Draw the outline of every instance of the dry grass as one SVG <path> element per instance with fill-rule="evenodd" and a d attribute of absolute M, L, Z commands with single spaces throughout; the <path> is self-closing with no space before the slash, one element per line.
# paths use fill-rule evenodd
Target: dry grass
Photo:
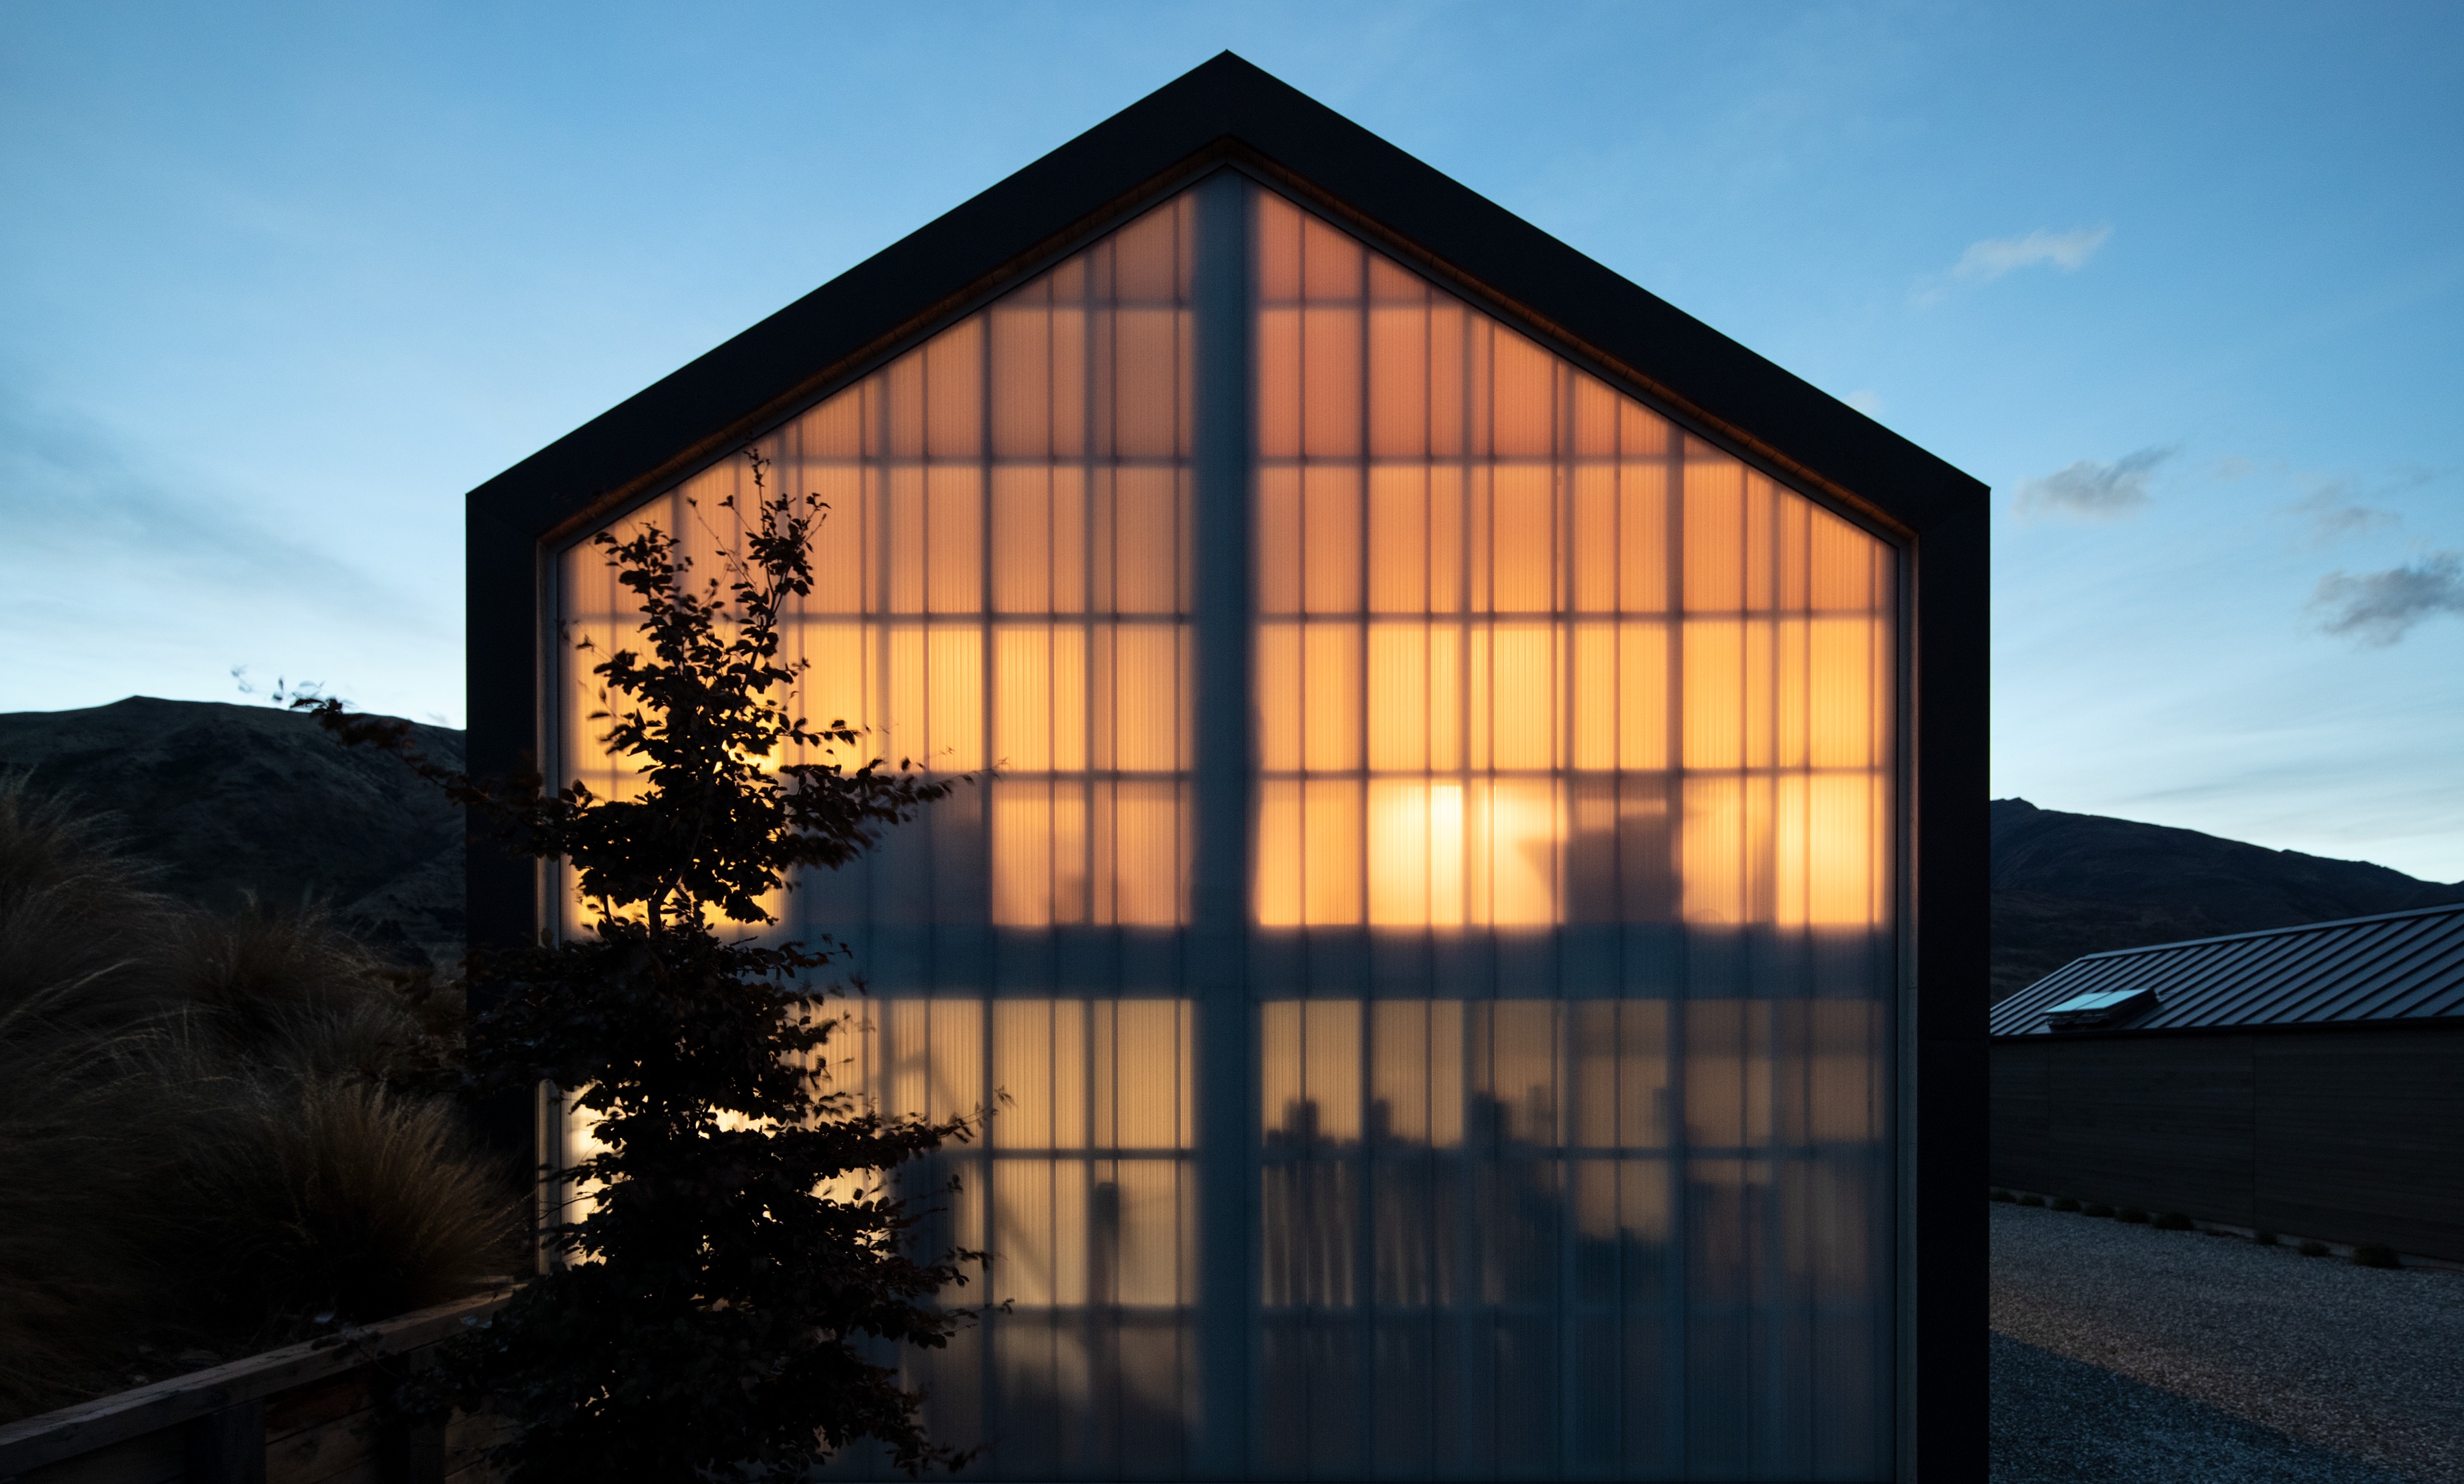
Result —
<path fill-rule="evenodd" d="M 123 1028 L 171 1005 L 157 949 L 186 914 L 178 904 L 149 889 L 152 872 L 121 852 L 121 840 L 103 821 L 81 818 L 64 801 L 30 795 L 20 779 L 0 779 L 0 1010 L 21 1037 L 29 1024 L 81 1025 L 104 1032 Z"/>
<path fill-rule="evenodd" d="M 165 1188 L 177 1170 L 166 1144 L 136 1134 L 162 1111 L 152 1088 L 127 1077 L 143 1048 L 138 1036 L 120 1040 L 69 1037 L 33 1017 L 40 1000 L 0 1012 L 0 1417 L 24 1413 L 90 1388 L 89 1381 L 146 1320 L 149 1304 L 171 1291 L 153 1192 Z"/>
<path fill-rule="evenodd" d="M 518 1206 L 510 1178 L 469 1149 L 450 1105 L 420 1093 L 420 1074 L 452 1048 L 454 997 L 389 971 L 320 918 L 258 910 L 215 919 L 161 897 L 105 827 L 26 791 L 21 780 L 0 782 L 0 1419 L 127 1384 L 133 1369 L 174 1370 L 138 1359 L 144 1349 L 239 1354 L 339 1320 L 368 1320 L 464 1294 L 518 1252 Z"/>
<path fill-rule="evenodd" d="M 191 1267 L 208 1279 L 217 1327 L 314 1322 L 319 1313 L 361 1322 L 447 1300 L 505 1271 L 504 1185 L 484 1164 L 464 1154 L 450 1107 L 349 1079 L 316 1077 L 287 1086 L 254 1079 L 238 1080 L 217 1110 L 212 1135 L 188 1145 L 183 1170 L 193 1213 Z"/>

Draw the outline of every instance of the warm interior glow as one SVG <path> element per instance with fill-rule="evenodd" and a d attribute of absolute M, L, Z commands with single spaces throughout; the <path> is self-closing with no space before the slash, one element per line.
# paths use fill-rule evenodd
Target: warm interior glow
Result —
<path fill-rule="evenodd" d="M 1001 1257 L 964 1302 L 1009 1301 L 1027 1306 L 1178 1306 L 1193 1300 L 1190 1153 L 1195 1146 L 1193 1007 L 1186 999 L 889 999 L 856 1004 L 830 1068 L 834 1081 L 885 1110 L 991 1114 L 980 1145 L 953 1146 L 937 1165 L 961 1182 L 951 1205 L 952 1240 L 996 1247 Z"/>
<path fill-rule="evenodd" d="M 1259 213 L 1257 687 L 1262 767 L 1254 911 L 1264 927 L 1535 928 L 1599 914 L 1715 925 L 1871 927 L 1886 923 L 1892 645 L 1890 555 L 1886 546 L 1297 208 L 1265 195 Z M 1613 842 L 1570 882 L 1572 853 L 1592 833 Z"/>
<path fill-rule="evenodd" d="M 815 587 L 790 633 L 791 656 L 809 662 L 801 710 L 814 724 L 843 721 L 869 733 L 842 761 L 878 754 L 947 775 L 987 771 L 989 916 L 1001 926 L 1171 926 L 1186 919 L 1192 661 L 1188 634 L 1189 205 L 1164 206 L 803 415 L 765 442 L 775 489 L 816 492 L 831 506 L 814 544 Z M 741 461 L 723 461 L 626 518 L 620 534 L 650 521 L 680 536 L 701 574 L 738 529 L 723 499 L 752 496 Z M 631 630 L 634 609 L 593 546 L 567 551 L 561 578 L 569 629 L 606 649 Z M 587 661 L 567 667 L 572 691 L 560 739 L 567 768 L 602 791 L 621 795 L 632 781 L 598 752 Z"/>
<path fill-rule="evenodd" d="M 1694 1451 L 1691 1430 L 1751 1416 L 1760 1449 L 1820 1404 L 1832 1442 L 1770 1452 L 1808 1476 L 1887 1473 L 1890 1152 L 1883 1141 L 1898 754 L 1895 555 L 1887 545 L 1330 225 L 1254 189 L 1252 694 L 1257 765 L 1247 840 L 1197 839 L 1199 767 L 1193 203 L 1168 202 L 791 420 L 761 442 L 781 487 L 830 502 L 791 638 L 808 719 L 868 729 L 855 753 L 979 776 L 855 864 L 778 903 L 794 926 L 846 941 L 876 986 L 833 1051 L 833 1076 L 886 1112 L 997 1111 L 983 1138 L 908 1173 L 921 1191 L 959 1177 L 921 1237 L 993 1251 L 989 1281 L 949 1297 L 1011 1305 L 907 1367 L 951 1438 L 992 1440 L 1001 1477 L 1180 1477 L 1210 1408 L 1199 1263 L 1234 1243 L 1250 1277 L 1239 1376 L 1261 1476 L 1475 1476 L 1551 1457 L 1599 1477 L 1742 1474 L 1746 1451 Z M 1199 852 L 1230 882 L 1249 848 L 1247 999 L 1202 999 L 1191 889 Z M 681 533 L 705 576 L 749 484 L 724 461 L 623 519 Z M 612 646 L 634 617 L 591 546 L 564 555 L 560 597 L 569 632 Z M 554 743 L 568 773 L 618 796 L 635 781 L 595 751 L 587 655 L 565 666 Z M 1199 1169 L 1219 1151 L 1240 1162 L 1241 1211 L 1201 1233 Z M 1201 1129 L 1199 1086 L 1233 1085 L 1248 1114 Z M 1255 1019 L 1220 1060 L 1198 1033 L 1229 1008 Z"/>

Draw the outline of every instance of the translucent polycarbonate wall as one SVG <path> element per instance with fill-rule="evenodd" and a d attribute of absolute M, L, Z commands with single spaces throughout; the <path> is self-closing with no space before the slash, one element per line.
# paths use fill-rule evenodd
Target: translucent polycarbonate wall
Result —
<path fill-rule="evenodd" d="M 792 626 L 787 657 L 810 664 L 801 709 L 816 725 L 838 719 L 869 730 L 871 750 L 943 774 L 998 774 L 935 809 L 927 830 L 832 884 L 828 912 L 894 974 L 953 951 L 948 927 L 1173 926 L 1186 915 L 1188 715 L 1188 206 L 1163 207 L 761 439 L 772 489 L 819 495 L 828 508 L 813 545 L 814 586 Z M 726 460 L 612 528 L 621 535 L 647 523 L 682 535 L 703 576 L 752 498 L 750 464 Z M 615 642 L 629 606 L 598 548 L 584 543 L 562 556 L 567 625 L 602 647 Z M 561 730 L 568 769 L 605 789 L 623 785 L 579 722 Z M 596 709 L 586 655 L 568 666 L 569 711 Z"/>
<path fill-rule="evenodd" d="M 838 392 L 761 441 L 777 485 L 830 502 L 793 643 L 812 664 L 803 712 L 868 727 L 868 751 L 976 778 L 846 871 L 802 883 L 781 906 L 796 929 L 841 938 L 870 983 L 834 1074 L 888 1109 L 995 1110 L 986 1137 L 914 1177 L 960 1179 L 929 1234 L 993 1252 L 991 1272 L 953 1301 L 1008 1301 L 945 1352 L 904 1359 L 944 1439 L 986 1446 L 980 1477 L 1879 1477 L 1892 1470 L 1892 1173 L 1888 1049 L 1895 979 L 1895 553 L 1883 542 L 1287 200 L 1221 174 L 1164 204 Z M 724 462 L 625 518 L 682 532 L 706 561 L 750 491 L 742 460 Z M 620 644 L 631 621 L 594 547 L 565 554 L 561 604 L 573 633 Z M 627 779 L 593 749 L 588 655 L 568 659 L 555 737 L 568 771 L 619 792 Z M 890 1471 L 861 1451 L 835 1466 L 850 1477 Z"/>
<path fill-rule="evenodd" d="M 800 928 L 839 938 L 872 989 L 834 1072 L 885 1108 L 944 1115 L 998 1105 L 984 1140 L 914 1175 L 917 1187 L 959 1177 L 932 1237 L 996 1253 L 991 1274 L 952 1300 L 1011 1304 L 942 1353 L 907 1356 L 944 1436 L 995 1440 L 1003 1466 L 1046 1473 L 1089 1467 L 1178 1473 L 1192 1407 L 1183 1352 L 1193 1288 L 1191 1023 L 1178 941 L 1189 890 L 1191 200 L 1159 207 L 761 439 L 772 489 L 817 493 L 829 507 L 813 547 L 814 587 L 796 614 L 788 654 L 810 663 L 801 713 L 868 729 L 865 752 L 975 779 L 846 870 L 802 884 L 777 908 Z M 679 531 L 705 574 L 753 494 L 748 462 L 724 461 L 619 524 Z M 602 651 L 622 640 L 629 607 L 595 546 L 563 556 L 566 622 Z M 568 658 L 561 744 L 568 771 L 609 792 L 627 782 L 593 744 L 596 694 L 584 650 Z M 888 1467 L 856 1455 L 850 1472 Z"/>
<path fill-rule="evenodd" d="M 1889 1263 L 1883 1041 L 1890 993 L 1893 554 L 1881 542 L 1279 197 L 1256 205 L 1256 680 L 1260 775 L 1251 985 L 1260 1003 L 1263 1407 L 1263 1471 L 1281 1475 L 1860 1476 L 1888 1470 Z"/>
<path fill-rule="evenodd" d="M 1892 647 L 1890 552 L 1882 544 L 1298 209 L 1265 197 L 1259 219 L 1258 699 L 1264 769 L 1256 907 L 1264 926 L 1498 928 L 1623 921 L 1872 928 L 1887 918 Z"/>

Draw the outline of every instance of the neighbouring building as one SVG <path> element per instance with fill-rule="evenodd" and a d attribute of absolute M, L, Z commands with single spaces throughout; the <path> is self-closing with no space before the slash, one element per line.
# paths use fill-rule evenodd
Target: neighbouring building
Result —
<path fill-rule="evenodd" d="M 2001 1187 L 2183 1214 L 2212 1223 L 2464 1261 L 2464 905 L 2087 955 L 1992 1008 L 1991 1181 Z"/>
<path fill-rule="evenodd" d="M 473 768 L 509 769 L 523 753 L 614 790 L 574 637 L 620 644 L 631 616 L 589 535 L 657 523 L 706 555 L 758 448 L 781 486 L 829 502 L 794 642 L 812 666 L 805 713 L 864 724 L 886 753 L 979 776 L 856 864 L 789 895 L 792 927 L 847 942 L 871 987 L 851 1076 L 885 1106 L 947 1113 L 1007 1097 L 986 1141 L 943 1162 L 964 1184 L 940 1234 L 992 1251 L 995 1313 L 950 1351 L 906 1358 L 941 1436 L 988 1445 L 983 1478 L 1807 1477 L 1982 1476 L 1985 1255 L 1974 1211 L 1984 1122 L 1987 491 L 1967 476 L 1230 55 L 1209 62 L 481 487 L 469 499 Z M 558 884 L 484 856 L 472 867 L 475 939 L 558 926 Z"/>

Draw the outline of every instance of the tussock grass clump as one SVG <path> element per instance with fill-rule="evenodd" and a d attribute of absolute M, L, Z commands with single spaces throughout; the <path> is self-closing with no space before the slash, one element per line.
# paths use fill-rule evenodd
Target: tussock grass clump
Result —
<path fill-rule="evenodd" d="M 139 1358 L 143 1352 L 232 1355 L 302 1337 L 320 1321 L 375 1320 L 467 1293 L 513 1262 L 521 1234 L 514 1177 L 470 1150 L 451 1105 L 422 1091 L 454 1044 L 454 996 L 389 971 L 320 917 L 258 909 L 215 918 L 162 897 L 107 827 L 26 789 L 22 779 L 0 780 L 0 1420 L 169 1372 Z"/>
<path fill-rule="evenodd" d="M 2081 1202 L 2075 1197 L 2065 1196 L 2057 1196 L 2051 1203 L 2051 1209 L 2058 1211 L 2075 1212 L 2081 1211 Z"/>
<path fill-rule="evenodd" d="M 2188 1214 L 2177 1211 L 2167 1211 L 2156 1214 L 2152 1223 L 2157 1229 L 2170 1231 L 2195 1231 L 2195 1222 Z"/>
<path fill-rule="evenodd" d="M 2016 1198 L 2013 1192 L 2004 1189 L 1994 1188 L 1990 1190 L 1990 1197 L 1991 1202 L 2005 1203 L 2013 1202 Z"/>
<path fill-rule="evenodd" d="M 2303 1239 L 2299 1243 L 2298 1250 L 2301 1255 L 2314 1257 L 2331 1255 L 2332 1249 L 2325 1243 L 2313 1239 Z"/>
<path fill-rule="evenodd" d="M 2116 1210 L 2115 1219 L 2125 1224 L 2149 1224 L 2151 1220 L 2149 1213 L 2137 1208 L 2125 1207 Z"/>
<path fill-rule="evenodd" d="M 2401 1258 L 2391 1247 L 2379 1243 L 2362 1243 L 2354 1248 L 2350 1260 L 2355 1265 L 2383 1269 L 2397 1269 L 2403 1266 Z"/>
<path fill-rule="evenodd" d="M 501 1182 L 479 1161 L 467 1156 L 450 1106 L 345 1078 L 313 1077 L 289 1086 L 244 1079 L 231 1087 L 212 1138 L 191 1143 L 183 1172 L 196 1211 L 194 1265 L 213 1278 L 214 1319 L 225 1326 L 331 1314 L 356 1321 L 377 1319 L 457 1298 L 503 1268 Z"/>
<path fill-rule="evenodd" d="M 2029 1193 L 2018 1196 L 2017 1204 L 2026 1207 L 2042 1208 L 2046 1204 L 2044 1198 L 2040 1195 Z"/>
<path fill-rule="evenodd" d="M 2098 1218 L 2112 1218 L 2117 1214 L 2113 1207 L 2102 1203 L 2089 1202 L 2083 1204 L 2082 1214 Z"/>
<path fill-rule="evenodd" d="M 165 1244 L 173 1236 L 152 1196 L 169 1184 L 176 1168 L 167 1142 L 140 1132 L 159 1128 L 165 1102 L 127 1077 L 137 1048 L 128 1037 L 68 1036 L 42 1015 L 50 997 L 34 996 L 0 1010 L 0 1419 L 34 1411 L 79 1394 L 82 1380 L 111 1360 L 126 1336 L 145 1321 L 149 1305 L 173 1289 Z"/>
<path fill-rule="evenodd" d="M 2273 1247 L 2282 1244 L 2278 1233 L 2267 1229 L 2256 1229 L 2254 1233 L 2253 1240 L 2257 1245 Z"/>
<path fill-rule="evenodd" d="M 62 799 L 29 793 L 21 776 L 0 776 L 0 1015 L 10 1016 L 11 1044 L 57 1043 L 75 1029 L 107 1037 L 169 1007 L 173 1001 L 156 949 L 185 914 L 182 906 L 149 888 L 154 872 L 121 852 L 121 839 L 105 821 L 81 816 Z"/>

